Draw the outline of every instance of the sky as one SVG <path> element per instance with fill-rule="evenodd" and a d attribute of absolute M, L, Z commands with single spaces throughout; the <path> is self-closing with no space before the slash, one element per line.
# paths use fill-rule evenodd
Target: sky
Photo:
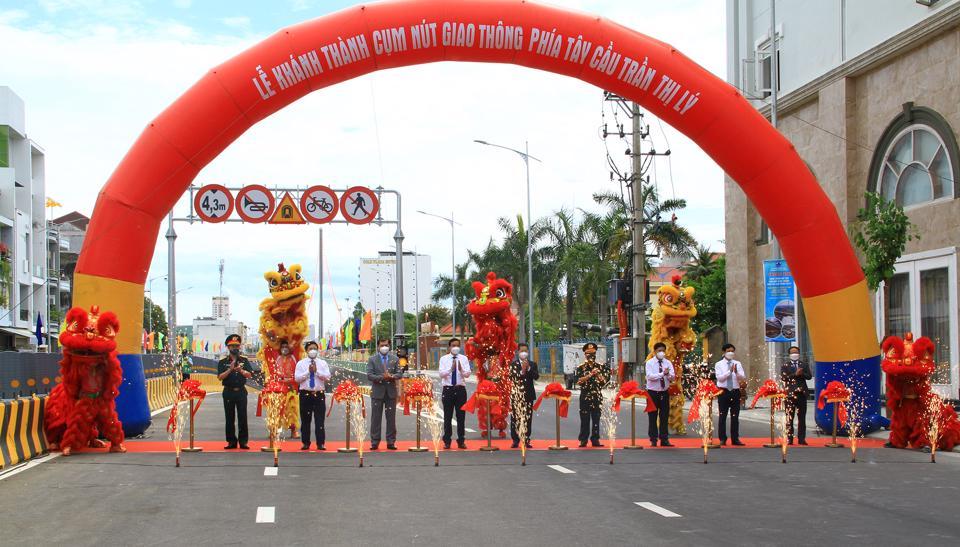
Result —
<path fill-rule="evenodd" d="M 450 224 L 416 213 L 420 210 L 456 217 L 456 262 L 500 237 L 495 220 L 526 212 L 526 191 L 523 161 L 513 153 L 475 144 L 475 138 L 522 150 L 525 141 L 543 164 L 531 163 L 532 211 L 535 220 L 563 208 L 599 210 L 590 197 L 595 192 L 620 188 L 609 180 L 606 148 L 625 166 L 624 142 L 599 137 L 604 114 L 612 127 L 613 118 L 600 89 L 566 77 L 508 65 L 441 63 L 378 72 L 312 93 L 253 127 L 201 171 L 194 184 L 290 186 L 381 186 L 401 192 L 404 248 L 431 256 L 433 275 L 448 272 L 450 261 Z M 26 103 L 27 132 L 46 152 L 47 194 L 64 205 L 51 213 L 56 216 L 75 210 L 90 215 L 99 190 L 143 128 L 206 71 L 284 27 L 351 6 L 355 0 L 202 1 L 198 0 L 0 0 L 0 34 L 7 45 L 0 69 L 0 85 L 10 86 Z M 302 263 L 308 281 L 317 275 L 318 226 L 177 223 L 177 324 L 189 324 L 194 317 L 211 315 L 211 297 L 219 293 L 218 262 L 225 260 L 223 292 L 231 298 L 233 317 L 255 327 L 258 322 L 257 304 L 268 294 L 262 273 L 281 263 Z M 725 75 L 724 8 L 716 0 L 551 0 L 551 4 L 598 14 L 668 43 L 720 77 Z M 686 198 L 689 206 L 678 218 L 704 245 L 723 250 L 723 173 L 691 140 L 648 115 L 656 148 L 673 154 L 657 160 L 651 172 L 662 197 Z M 328 271 L 323 290 L 325 330 L 331 329 L 357 300 L 359 259 L 392 250 L 394 226 L 327 225 L 324 229 L 324 250 Z M 154 301 L 166 304 L 167 244 L 161 227 L 149 275 Z M 173 210 L 178 217 L 189 213 L 186 197 Z M 395 215 L 396 202 L 384 198 L 384 214 Z M 312 324 L 318 314 L 316 293 L 309 311 Z"/>

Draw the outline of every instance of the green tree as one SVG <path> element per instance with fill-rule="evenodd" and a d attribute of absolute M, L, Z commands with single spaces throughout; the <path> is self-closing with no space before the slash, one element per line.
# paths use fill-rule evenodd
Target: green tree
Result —
<path fill-rule="evenodd" d="M 468 275 L 469 261 L 455 266 L 456 306 L 456 318 L 457 332 L 461 335 L 468 330 L 466 306 L 473 297 L 474 293 Z M 440 274 L 435 278 L 434 283 L 433 299 L 440 302 L 449 301 L 452 295 L 454 284 L 448 274 Z"/>
<path fill-rule="evenodd" d="M 371 332 L 372 336 L 371 342 L 374 344 L 379 340 L 384 338 L 392 341 L 395 328 L 395 324 L 396 310 L 390 309 L 382 312 L 379 316 L 377 323 Z M 412 337 L 416 331 L 416 315 L 404 312 L 404 328 L 405 332 L 408 336 Z"/>
<path fill-rule="evenodd" d="M 449 324 L 451 315 L 449 307 L 438 304 L 431 304 L 420 308 L 420 313 L 419 322 L 423 323 L 428 316 L 429 320 L 441 327 Z"/>
<path fill-rule="evenodd" d="M 714 325 L 726 329 L 726 290 L 725 257 L 721 256 L 713 262 L 713 267 L 710 272 L 695 279 L 685 279 L 685 283 L 695 289 L 694 297 L 698 314 L 691 322 L 691 326 L 695 332 L 701 333 Z"/>
<path fill-rule="evenodd" d="M 901 207 L 893 201 L 887 201 L 877 193 L 865 192 L 866 205 L 858 211 L 856 221 L 852 227 L 854 244 L 864 254 L 865 262 L 862 267 L 870 290 L 876 291 L 882 282 L 884 287 L 883 304 L 886 317 L 889 303 L 889 282 L 895 272 L 895 265 L 904 252 L 907 242 L 920 238 L 919 234 Z M 884 326 L 885 336 L 889 334 Z"/>
<path fill-rule="evenodd" d="M 717 260 L 713 251 L 707 245 L 697 245 L 693 250 L 693 255 L 691 260 L 680 268 L 684 273 L 684 277 L 687 282 L 709 275 L 717 268 Z"/>
<path fill-rule="evenodd" d="M 562 300 L 564 305 L 567 329 L 567 339 L 571 341 L 575 300 L 583 278 L 583 270 L 595 253 L 586 238 L 586 228 L 582 222 L 578 222 L 574 214 L 570 210 L 562 209 L 555 213 L 555 218 L 546 224 L 544 231 L 546 243 L 544 255 L 552 266 L 549 279 L 558 294 L 552 300 Z"/>
<path fill-rule="evenodd" d="M 144 297 L 143 329 L 149 333 L 151 328 L 156 333 L 162 334 L 165 342 L 169 340 L 168 336 L 168 327 L 164 309 L 160 306 L 152 302 L 151 298 Z M 155 338 L 155 348 L 159 341 Z"/>
<path fill-rule="evenodd" d="M 609 325 L 610 306 L 607 295 L 610 280 L 619 276 L 622 270 L 618 267 L 624 251 L 630 241 L 630 234 L 628 230 L 624 230 L 621 215 L 614 211 L 610 211 L 602 215 L 584 212 L 584 225 L 587 231 L 588 242 L 592 247 L 594 255 L 584 266 L 582 285 L 583 304 L 591 309 L 598 308 L 600 318 L 601 332 L 606 332 Z"/>

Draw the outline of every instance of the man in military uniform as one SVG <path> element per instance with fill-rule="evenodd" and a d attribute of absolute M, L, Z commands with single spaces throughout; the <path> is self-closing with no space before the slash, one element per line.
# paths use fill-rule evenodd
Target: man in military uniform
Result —
<path fill-rule="evenodd" d="M 586 360 L 576 368 L 576 382 L 580 389 L 580 431 L 579 435 L 580 447 L 585 447 L 589 438 L 593 447 L 602 447 L 600 440 L 600 427 L 601 407 L 603 403 L 602 388 L 610 380 L 610 369 L 605 363 L 596 363 L 597 344 L 590 342 L 583 345 L 583 350 Z"/>
<path fill-rule="evenodd" d="M 248 360 L 240 354 L 241 338 L 236 334 L 231 334 L 226 338 L 225 343 L 229 351 L 229 355 L 218 362 L 218 378 L 223 384 L 223 400 L 225 415 L 226 449 L 236 449 L 238 445 L 242 449 L 248 449 L 247 396 L 246 380 L 252 376 L 253 370 Z M 239 435 L 235 430 L 235 418 L 237 427 Z"/>

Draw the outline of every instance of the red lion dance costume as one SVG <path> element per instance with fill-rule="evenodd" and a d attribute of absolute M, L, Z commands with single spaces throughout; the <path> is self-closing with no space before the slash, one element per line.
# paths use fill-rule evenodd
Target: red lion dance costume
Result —
<path fill-rule="evenodd" d="M 882 368 L 886 375 L 887 404 L 891 413 L 890 436 L 887 446 L 898 448 L 921 448 L 930 446 L 929 431 L 930 421 L 927 410 L 934 396 L 929 382 L 935 368 L 934 356 L 936 347 L 928 337 L 922 337 L 913 342 L 913 333 L 906 333 L 904 339 L 894 336 L 887 337 L 882 344 L 883 355 Z M 937 449 L 950 450 L 960 442 L 960 423 L 953 408 L 945 404 L 940 413 L 940 435 Z"/>
<path fill-rule="evenodd" d="M 69 456 L 72 451 L 88 447 L 103 447 L 107 445 L 97 438 L 101 435 L 110 441 L 110 452 L 125 452 L 122 425 L 116 413 L 115 401 L 122 378 L 121 366 L 117 357 L 115 338 L 119 329 L 119 320 L 113 312 L 100 312 L 98 306 L 92 306 L 89 313 L 78 306 L 69 310 L 66 316 L 66 328 L 59 338 L 63 351 L 63 358 L 60 362 L 61 383 L 52 390 L 45 409 L 45 433 L 52 449 L 61 448 L 64 456 Z"/>
<path fill-rule="evenodd" d="M 517 319 L 511 310 L 512 300 L 512 285 L 504 279 L 498 279 L 494 272 L 488 272 L 486 284 L 476 281 L 472 283 L 476 296 L 467 306 L 467 312 L 471 315 L 476 327 L 476 334 L 465 342 L 465 351 L 468 358 L 476 363 L 478 383 L 488 380 L 493 381 L 497 386 L 500 412 L 491 414 L 492 427 L 499 430 L 499 436 L 504 438 L 510 406 L 511 384 L 509 380 L 509 365 L 517 348 L 515 337 L 518 325 Z M 478 419 L 480 424 L 481 436 L 485 438 L 487 434 L 486 406 L 481 404 L 478 408 Z"/>

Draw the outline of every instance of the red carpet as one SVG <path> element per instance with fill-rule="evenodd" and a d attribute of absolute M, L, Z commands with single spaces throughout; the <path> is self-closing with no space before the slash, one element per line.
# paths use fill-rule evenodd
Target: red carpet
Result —
<path fill-rule="evenodd" d="M 146 453 L 169 453 L 174 451 L 173 441 L 130 441 L 125 444 L 129 452 Z M 677 449 L 702 449 L 701 439 L 688 438 L 670 439 Z M 203 448 L 204 452 L 224 452 L 225 441 L 197 441 L 194 445 Z M 744 438 L 745 447 L 725 446 L 723 450 L 738 449 L 756 449 L 768 442 L 769 438 Z M 830 442 L 830 438 L 808 438 L 809 446 L 792 445 L 789 450 L 821 447 Z M 881 439 L 859 439 L 858 448 L 881 448 L 885 441 Z M 286 452 L 300 452 L 301 444 L 299 440 L 285 440 L 280 447 Z M 565 440 L 561 443 L 573 450 L 608 450 L 609 447 L 598 448 L 588 447 L 579 449 L 577 440 Z M 494 439 L 491 444 L 503 450 L 520 450 L 510 448 L 511 441 L 507 439 Z M 548 440 L 534 440 L 532 450 L 546 450 L 555 442 Z M 326 442 L 326 453 L 336 453 L 337 449 L 345 446 L 344 441 Z M 470 440 L 466 451 L 479 451 L 480 447 L 486 445 L 486 441 Z M 259 452 L 260 448 L 268 445 L 268 441 L 250 441 L 250 452 Z M 405 452 L 407 448 L 414 446 L 415 441 L 397 441 L 398 452 Z M 618 439 L 616 444 L 617 450 L 629 443 L 629 439 Z M 638 443 L 646 449 L 650 450 L 649 441 L 638 439 Z M 850 439 L 843 438 L 838 440 L 848 448 Z M 387 452 L 385 443 L 381 443 L 378 452 Z M 432 450 L 432 444 L 425 440 L 422 445 Z M 87 449 L 91 452 L 106 452 L 106 449 Z M 363 446 L 365 452 L 369 451 L 369 440 Z M 465 452 L 455 448 L 456 444 L 449 452 Z M 247 452 L 239 449 L 225 452 Z M 671 448 L 658 448 L 654 450 L 671 450 Z M 189 444 L 185 442 L 181 445 L 186 448 Z M 315 448 L 310 449 L 315 452 Z"/>

